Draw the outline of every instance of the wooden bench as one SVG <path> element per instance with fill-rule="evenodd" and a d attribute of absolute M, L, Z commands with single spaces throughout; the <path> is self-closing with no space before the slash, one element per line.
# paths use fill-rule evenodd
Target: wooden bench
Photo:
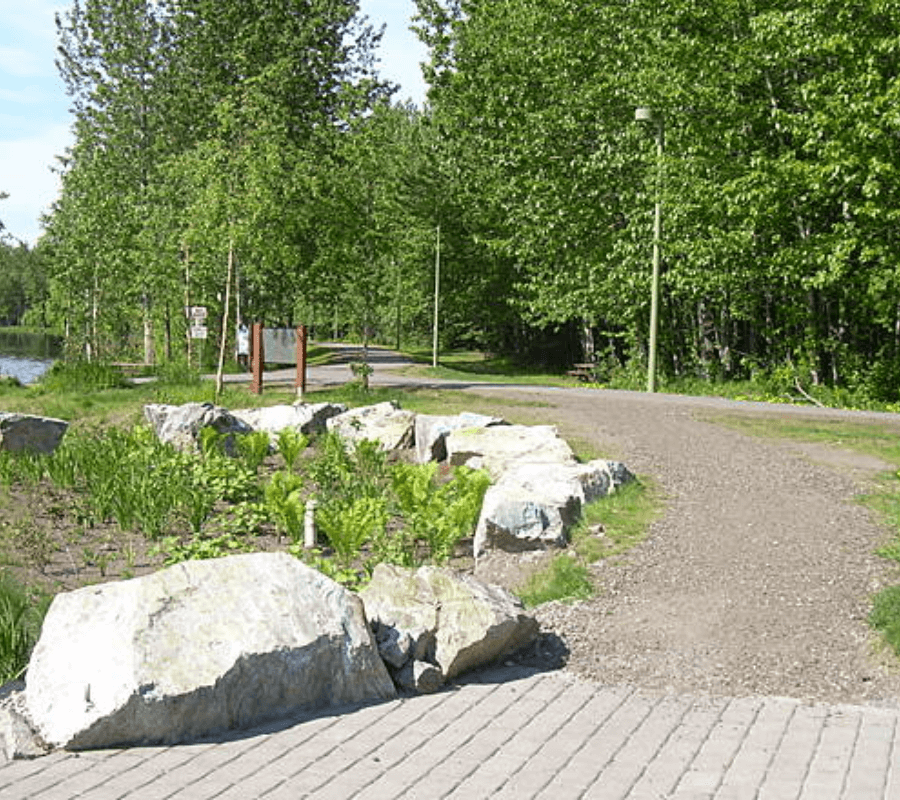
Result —
<path fill-rule="evenodd" d="M 586 382 L 594 380 L 594 373 L 596 366 L 594 363 L 577 363 L 572 365 L 572 368 L 566 372 L 567 376 L 573 377 Z"/>

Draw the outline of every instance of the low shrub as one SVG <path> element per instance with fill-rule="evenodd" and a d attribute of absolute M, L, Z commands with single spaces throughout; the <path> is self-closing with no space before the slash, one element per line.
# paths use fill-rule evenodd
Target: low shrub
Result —
<path fill-rule="evenodd" d="M 78 360 L 74 361 L 56 361 L 39 381 L 39 386 L 47 392 L 56 393 L 90 393 L 115 388 L 124 388 L 130 385 L 128 381 L 117 368 L 109 364 Z"/>

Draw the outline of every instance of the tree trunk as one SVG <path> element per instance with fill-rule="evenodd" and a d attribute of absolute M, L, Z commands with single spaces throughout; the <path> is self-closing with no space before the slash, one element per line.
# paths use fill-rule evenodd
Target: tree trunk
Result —
<path fill-rule="evenodd" d="M 215 397 L 217 403 L 222 391 L 224 382 L 224 364 L 227 342 L 230 311 L 230 299 L 234 260 L 234 250 L 233 241 L 229 241 L 228 260 L 222 321 L 216 382 Z"/>
<path fill-rule="evenodd" d="M 153 332 L 152 309 L 152 300 L 149 294 L 145 292 L 142 296 L 143 328 L 143 355 L 144 364 L 155 364 L 155 352 Z"/>

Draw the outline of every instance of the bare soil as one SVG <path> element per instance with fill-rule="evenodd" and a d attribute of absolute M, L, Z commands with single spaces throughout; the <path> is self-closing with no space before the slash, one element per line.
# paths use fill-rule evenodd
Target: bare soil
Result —
<path fill-rule="evenodd" d="M 544 630 L 556 634 L 567 648 L 566 669 L 605 684 L 629 684 L 654 690 L 735 696 L 761 694 L 821 701 L 900 704 L 900 660 L 885 650 L 867 623 L 873 592 L 900 581 L 897 567 L 873 552 L 892 535 L 856 498 L 888 465 L 870 457 L 826 446 L 750 437 L 713 420 L 724 413 L 864 420 L 900 429 L 900 417 L 697 398 L 607 391 L 471 388 L 489 403 L 530 395 L 548 405 L 528 409 L 535 422 L 554 422 L 565 437 L 587 442 L 606 455 L 623 461 L 633 472 L 652 478 L 664 490 L 665 508 L 646 541 L 624 556 L 598 563 L 593 572 L 599 592 L 593 600 L 572 604 L 550 603 L 536 611 Z"/>

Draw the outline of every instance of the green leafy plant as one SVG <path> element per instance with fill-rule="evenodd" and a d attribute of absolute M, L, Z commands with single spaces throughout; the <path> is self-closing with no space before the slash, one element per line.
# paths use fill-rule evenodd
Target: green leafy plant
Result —
<path fill-rule="evenodd" d="M 369 379 L 374 371 L 373 367 L 367 362 L 361 361 L 355 361 L 350 363 L 350 368 L 356 383 L 364 392 L 368 391 L 369 385 Z"/>
<path fill-rule="evenodd" d="M 382 536 L 389 517 L 385 498 L 363 496 L 347 501 L 340 501 L 318 507 L 316 514 L 316 520 L 320 530 L 325 533 L 339 563 L 345 566 L 359 556 L 362 545 L 372 539 Z"/>
<path fill-rule="evenodd" d="M 311 479 L 319 488 L 318 496 L 325 505 L 333 499 L 348 499 L 360 496 L 382 497 L 389 482 L 386 455 L 381 451 L 379 443 L 366 440 L 357 441 L 350 447 L 339 435 L 329 432 L 318 440 L 318 454 L 309 464 L 307 471 Z"/>
<path fill-rule="evenodd" d="M 302 452 L 306 449 L 309 444 L 309 438 L 305 435 L 295 428 L 282 428 L 277 435 L 277 443 L 278 451 L 284 459 L 286 468 L 292 472 Z"/>
<path fill-rule="evenodd" d="M 392 489 L 402 517 L 413 538 L 425 541 L 431 560 L 437 564 L 442 564 L 452 555 L 459 540 L 472 533 L 480 511 L 485 491 L 491 483 L 486 472 L 459 466 L 454 472 L 452 479 L 443 485 L 438 485 L 435 480 L 437 465 L 432 462 L 424 465 L 396 464 L 392 472 Z"/>
<path fill-rule="evenodd" d="M 288 551 L 306 564 L 339 583 L 353 590 L 361 589 L 365 579 L 359 571 L 351 567 L 343 566 L 333 559 L 324 555 L 320 549 L 316 548 L 305 549 L 301 543 L 294 543 L 288 546 Z"/>
<path fill-rule="evenodd" d="M 256 472 L 270 452 L 270 441 L 268 433 L 264 431 L 254 431 L 235 437 L 236 448 L 247 468 L 254 472 Z"/>
<path fill-rule="evenodd" d="M 215 529 L 236 535 L 251 535 L 259 533 L 264 525 L 272 520 L 270 512 L 266 502 L 260 501 L 242 501 L 229 507 L 216 517 Z"/>
<path fill-rule="evenodd" d="M 198 560 L 218 558 L 240 552 L 248 552 L 253 548 L 245 541 L 231 534 L 226 533 L 218 536 L 209 537 L 201 536 L 194 536 L 183 540 L 176 536 L 166 537 L 151 549 L 151 555 L 163 555 L 166 566 L 190 560 Z"/>
<path fill-rule="evenodd" d="M 303 485 L 303 478 L 293 473 L 285 471 L 279 471 L 274 474 L 264 490 L 264 495 L 267 511 L 280 533 L 286 534 L 293 543 L 302 540 L 304 519 L 305 505 L 301 492 Z"/>

